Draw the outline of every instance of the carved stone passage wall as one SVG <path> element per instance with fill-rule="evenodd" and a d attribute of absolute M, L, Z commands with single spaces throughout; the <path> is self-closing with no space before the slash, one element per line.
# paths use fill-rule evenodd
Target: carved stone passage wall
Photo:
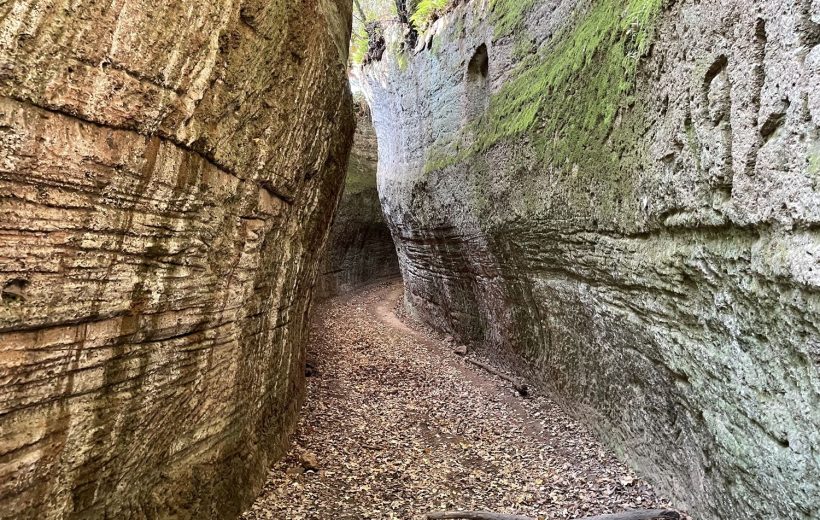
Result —
<path fill-rule="evenodd" d="M 346 293 L 371 282 L 400 275 L 397 254 L 391 234 L 382 212 L 376 183 L 377 179 L 378 146 L 369 108 L 363 100 L 356 104 L 357 126 L 343 194 L 336 214 L 320 269 L 317 285 L 317 297 L 324 298 Z"/>
<path fill-rule="evenodd" d="M 417 47 L 403 52 L 401 34 L 388 34 L 388 53 L 365 69 L 380 149 L 379 190 L 398 249 L 410 309 L 429 324 L 484 346 L 497 357 L 515 357 L 634 466 L 700 520 L 820 518 L 820 99 L 820 2 L 808 0 L 723 1 L 601 0 L 472 0 L 441 18 L 421 35 Z"/>
<path fill-rule="evenodd" d="M 305 317 L 321 249 L 340 190 L 354 124 L 346 73 L 351 5 L 341 0 L 216 2 L 141 0 L 106 1 L 14 0 L 0 4 L 0 413 L 0 518 L 232 518 L 256 495 L 271 461 L 279 454 L 294 423 L 303 393 Z"/>

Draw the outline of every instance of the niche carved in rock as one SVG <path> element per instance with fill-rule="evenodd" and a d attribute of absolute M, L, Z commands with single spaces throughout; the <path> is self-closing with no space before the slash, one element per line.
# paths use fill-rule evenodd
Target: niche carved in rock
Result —
<path fill-rule="evenodd" d="M 489 103 L 489 53 L 486 44 L 481 44 L 475 51 L 468 64 L 466 75 L 466 93 L 467 99 L 465 116 L 467 120 L 475 119 L 484 113 L 488 107 Z"/>
<path fill-rule="evenodd" d="M 706 175 L 709 186 L 727 200 L 731 195 L 733 180 L 731 111 L 732 113 L 731 86 L 728 70 L 728 59 L 724 56 L 719 56 L 707 70 L 703 86 L 703 111 L 699 123 L 698 133 L 701 143 L 700 163 Z"/>

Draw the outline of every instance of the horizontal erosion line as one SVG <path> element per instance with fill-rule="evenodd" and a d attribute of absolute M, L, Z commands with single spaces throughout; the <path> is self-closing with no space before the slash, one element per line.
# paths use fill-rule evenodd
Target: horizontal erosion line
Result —
<path fill-rule="evenodd" d="M 728 236 L 741 240 L 754 240 L 759 238 L 760 233 L 771 226 L 766 223 L 744 225 L 729 223 L 718 226 L 689 226 L 679 227 L 660 225 L 652 225 L 643 230 L 625 231 L 577 227 L 564 229 L 556 226 L 556 221 L 546 218 L 534 218 L 515 225 L 508 224 L 478 232 L 472 229 L 467 229 L 463 232 L 451 232 L 452 227 L 435 228 L 415 227 L 407 225 L 394 224 L 396 238 L 406 245 L 457 247 L 458 243 L 467 244 L 477 240 L 484 241 L 492 240 L 498 237 L 513 237 L 506 240 L 513 243 L 524 243 L 539 240 L 557 240 L 569 243 L 585 242 L 594 244 L 596 236 L 616 240 L 647 240 L 667 237 L 672 238 L 694 236 L 701 236 L 705 238 L 724 238 Z M 806 231 L 814 231 L 820 226 L 806 225 L 794 229 Z"/>
<path fill-rule="evenodd" d="M 155 137 L 170 144 L 183 151 L 197 156 L 214 168 L 243 182 L 253 182 L 258 188 L 263 189 L 289 206 L 294 202 L 294 197 L 282 193 L 274 187 L 270 181 L 254 181 L 243 177 L 234 170 L 226 165 L 219 163 L 214 157 L 193 148 L 189 145 L 178 140 L 171 135 L 159 131 L 155 133 L 141 133 L 138 128 L 101 122 L 90 119 L 82 115 L 65 110 L 59 107 L 39 104 L 32 100 L 7 94 L 1 94 L 6 98 L 21 104 L 33 107 L 37 109 L 81 122 L 98 128 L 128 132 L 147 137 Z"/>
<path fill-rule="evenodd" d="M 58 328 L 88 326 L 98 325 L 110 321 L 135 316 L 131 311 L 122 310 L 111 312 L 102 312 L 73 319 L 59 320 L 54 322 L 33 324 L 21 326 L 0 327 L 0 335 L 27 334 L 49 331 Z M 220 308 L 218 312 L 207 312 L 208 305 L 215 304 L 215 301 L 207 300 L 193 305 L 178 308 L 158 309 L 154 312 L 144 312 L 139 314 L 142 319 L 149 319 L 169 314 L 177 314 L 185 312 L 200 311 L 198 317 L 219 316 L 239 309 L 242 307 L 230 307 Z"/>
<path fill-rule="evenodd" d="M 121 64 L 111 61 L 105 63 L 105 67 L 122 73 L 134 80 L 142 84 L 147 84 L 168 93 L 172 93 L 180 97 L 184 96 L 188 92 L 180 87 L 175 87 L 164 84 L 160 81 L 147 75 L 128 68 Z M 92 60 L 80 57 L 74 57 L 69 59 L 92 70 L 101 68 L 102 63 L 96 63 Z"/>

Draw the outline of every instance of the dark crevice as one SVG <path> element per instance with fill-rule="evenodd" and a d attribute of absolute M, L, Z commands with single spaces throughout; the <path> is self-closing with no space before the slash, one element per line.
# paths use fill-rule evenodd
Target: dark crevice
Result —
<path fill-rule="evenodd" d="M 728 58 L 724 55 L 719 55 L 716 59 L 712 64 L 707 71 L 705 75 L 704 84 L 704 88 L 708 91 L 709 86 L 716 77 L 728 67 Z"/>
<path fill-rule="evenodd" d="M 408 28 L 405 33 L 405 43 L 407 48 L 411 49 L 415 48 L 418 38 L 418 32 L 411 19 L 410 18 L 411 11 L 407 0 L 395 0 L 398 17 L 401 24 Z"/>
<path fill-rule="evenodd" d="M 281 200 L 289 205 L 294 203 L 294 197 L 279 190 L 277 186 L 271 181 L 266 180 L 259 183 L 260 187 L 264 189 L 272 196 Z"/>
<path fill-rule="evenodd" d="M 777 130 L 784 125 L 786 117 L 786 111 L 778 111 L 769 115 L 764 123 L 760 126 L 760 134 L 764 141 L 768 141 Z"/>
<path fill-rule="evenodd" d="M 798 34 L 800 35 L 802 45 L 809 47 L 820 45 L 820 23 L 815 22 L 812 15 L 813 9 L 812 4 L 812 0 L 801 0 L 800 9 L 801 9 L 802 27 Z"/>
<path fill-rule="evenodd" d="M 488 77 L 489 67 L 489 58 L 486 44 L 481 44 L 476 50 L 468 65 L 468 79 L 475 80 L 485 79 Z"/>
<path fill-rule="evenodd" d="M 26 300 L 26 290 L 29 285 L 29 281 L 25 279 L 15 278 L 4 283 L 3 286 L 2 291 L 0 291 L 0 302 L 22 302 Z"/>
<path fill-rule="evenodd" d="M 766 27 L 766 21 L 759 17 L 756 21 L 754 38 L 755 42 L 754 55 L 755 63 L 752 68 L 751 72 L 752 76 L 752 108 L 757 117 L 756 124 L 760 125 L 760 114 L 762 106 L 762 99 L 766 76 L 765 71 L 765 66 L 766 50 L 768 39 Z M 759 150 L 763 143 L 761 139 L 753 143 L 745 161 L 745 174 L 749 176 L 754 175 L 757 165 L 757 161 Z"/>
<path fill-rule="evenodd" d="M 365 65 L 381 60 L 386 49 L 386 42 L 382 25 L 379 21 L 372 21 L 367 23 L 365 29 L 368 36 L 368 49 L 363 61 L 364 66 Z"/>

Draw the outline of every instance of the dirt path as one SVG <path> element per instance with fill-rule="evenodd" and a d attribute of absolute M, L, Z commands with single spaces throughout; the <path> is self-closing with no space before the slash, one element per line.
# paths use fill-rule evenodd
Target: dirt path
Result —
<path fill-rule="evenodd" d="M 309 380 L 307 403 L 290 453 L 273 468 L 263 492 L 243 519 L 312 519 L 422 519 L 425 512 L 443 509 L 482 509 L 559 519 L 632 508 L 669 505 L 656 497 L 648 485 L 636 477 L 544 396 L 524 399 L 514 395 L 509 385 L 464 362 L 433 333 L 423 332 L 402 322 L 393 312 L 402 289 L 398 282 L 373 286 L 354 296 L 334 299 L 317 308 L 308 355 L 319 373 Z"/>

